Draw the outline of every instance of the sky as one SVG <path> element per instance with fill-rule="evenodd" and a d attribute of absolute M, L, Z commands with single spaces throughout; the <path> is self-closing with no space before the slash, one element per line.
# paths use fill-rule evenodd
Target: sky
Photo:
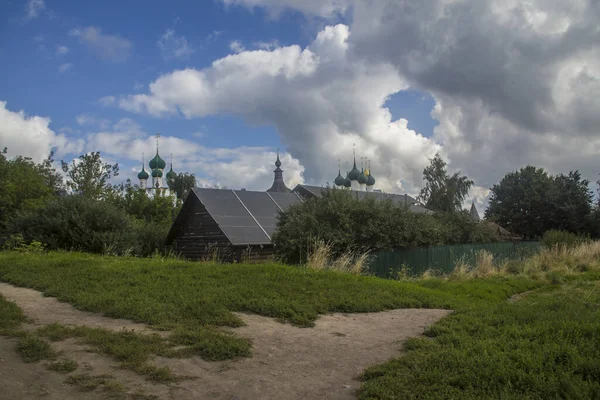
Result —
<path fill-rule="evenodd" d="M 359 165 L 362 157 L 369 159 L 377 187 L 387 192 L 417 194 L 423 185 L 422 171 L 438 151 L 448 162 L 450 172 L 460 171 L 476 183 L 469 196 L 481 210 L 486 206 L 490 188 L 507 173 L 529 164 L 543 167 L 552 174 L 578 170 L 593 183 L 598 179 L 600 152 L 600 2 L 593 0 L 273 0 L 126 1 L 5 0 L 0 5 L 0 147 L 7 147 L 9 156 L 24 155 L 42 161 L 52 149 L 56 159 L 68 161 L 88 151 L 100 151 L 106 161 L 120 163 L 120 180 L 131 178 L 135 183 L 145 154 L 146 164 L 156 151 L 155 133 L 160 133 L 160 155 L 178 172 L 195 173 L 198 184 L 264 190 L 271 186 L 276 152 L 280 148 L 285 180 L 290 188 L 299 183 L 322 185 L 332 182 L 341 164 L 342 173 L 351 168 L 354 147 Z"/>

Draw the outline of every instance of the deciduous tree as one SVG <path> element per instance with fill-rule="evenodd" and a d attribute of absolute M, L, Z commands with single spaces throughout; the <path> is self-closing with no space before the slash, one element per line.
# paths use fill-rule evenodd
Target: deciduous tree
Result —
<path fill-rule="evenodd" d="M 439 154 L 436 154 L 429 166 L 424 169 L 423 173 L 426 184 L 420 193 L 419 200 L 423 202 L 427 208 L 435 211 L 446 212 L 457 212 L 461 210 L 464 200 L 473 184 L 473 181 L 457 172 L 450 176 L 447 172 L 447 163 L 443 160 Z"/>
<path fill-rule="evenodd" d="M 61 161 L 63 170 L 68 176 L 67 186 L 75 193 L 91 199 L 99 199 L 105 197 L 110 191 L 112 187 L 110 183 L 111 178 L 119 175 L 119 167 L 117 163 L 113 164 L 105 163 L 102 159 L 99 152 L 92 152 L 80 156 L 77 160 L 73 160 L 71 164 Z"/>

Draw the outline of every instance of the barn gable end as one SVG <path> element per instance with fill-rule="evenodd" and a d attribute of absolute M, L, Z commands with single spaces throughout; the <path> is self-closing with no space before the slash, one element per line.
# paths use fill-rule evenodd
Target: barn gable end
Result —
<path fill-rule="evenodd" d="M 186 258 L 195 259 L 211 259 L 215 257 L 222 261 L 250 261 L 263 260 L 273 254 L 271 236 L 275 230 L 279 212 L 291 205 L 301 201 L 299 197 L 292 193 L 271 193 L 236 190 L 194 188 L 188 196 L 167 237 L 166 244 L 171 245 L 174 251 Z"/>

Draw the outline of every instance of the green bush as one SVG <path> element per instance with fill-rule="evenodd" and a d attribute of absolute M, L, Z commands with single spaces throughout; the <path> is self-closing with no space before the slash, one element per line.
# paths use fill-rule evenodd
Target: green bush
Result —
<path fill-rule="evenodd" d="M 319 198 L 313 198 L 301 204 L 294 205 L 280 214 L 277 231 L 273 236 L 276 252 L 281 259 L 289 263 L 301 263 L 306 261 L 307 255 L 317 239 L 330 245 L 334 258 L 348 252 L 359 253 L 432 245 L 478 242 L 491 242 L 499 240 L 497 233 L 481 224 L 472 222 L 466 213 L 450 213 L 418 214 L 410 211 L 405 206 L 386 201 L 376 201 L 372 198 L 357 200 L 350 192 L 332 189 Z"/>
<path fill-rule="evenodd" d="M 549 230 L 544 234 L 541 242 L 543 246 L 548 248 L 552 248 L 556 246 L 566 246 L 567 248 L 571 248 L 577 246 L 586 242 L 590 240 L 589 236 L 582 235 L 578 235 L 574 233 L 560 230 Z"/>
<path fill-rule="evenodd" d="M 59 249 L 80 250 L 95 253 L 111 252 L 117 254 L 124 254 L 131 253 L 136 244 L 135 233 L 129 218 L 125 212 L 105 202 L 93 200 L 79 196 L 64 196 L 50 202 L 43 207 L 33 211 L 19 215 L 12 221 L 10 229 L 14 233 L 22 234 L 26 242 L 38 241 L 47 245 L 49 250 Z"/>

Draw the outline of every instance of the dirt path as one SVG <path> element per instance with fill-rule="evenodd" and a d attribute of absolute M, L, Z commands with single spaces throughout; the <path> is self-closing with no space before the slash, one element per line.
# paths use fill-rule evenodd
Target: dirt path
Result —
<path fill-rule="evenodd" d="M 154 359 L 158 366 L 169 366 L 174 373 L 198 378 L 167 386 L 151 384 L 132 372 L 115 369 L 116 363 L 97 354 L 88 352 L 72 339 L 56 344 L 57 348 L 95 374 L 111 373 L 129 388 L 141 389 L 162 399 L 176 400 L 207 399 L 240 400 L 263 399 L 353 399 L 360 383 L 356 378 L 364 369 L 398 355 L 403 340 L 421 334 L 426 326 L 449 314 L 448 310 L 403 309 L 377 313 L 357 314 L 330 314 L 318 319 L 314 328 L 299 328 L 256 315 L 239 314 L 247 326 L 230 330 L 239 335 L 251 338 L 253 342 L 253 358 L 220 362 L 208 362 L 196 357 L 188 359 Z M 0 294 L 17 303 L 35 323 L 41 325 L 57 322 L 68 325 L 84 325 L 117 330 L 123 328 L 147 331 L 147 326 L 124 320 L 116 320 L 80 311 L 53 298 L 44 297 L 36 291 L 0 283 Z M 24 388 L 31 388 L 32 373 L 4 374 L 4 367 L 0 366 L 0 387 L 12 388 L 11 399 L 32 398 Z M 60 385 L 64 377 L 47 371 L 36 375 L 36 383 L 57 398 L 70 399 L 67 387 Z M 38 369 L 43 366 L 24 364 L 10 356 L 8 364 L 21 364 L 13 368 Z M 3 355 L 6 348 L 4 342 L 0 342 Z M 8 393 L 0 391 L 0 398 Z"/>

